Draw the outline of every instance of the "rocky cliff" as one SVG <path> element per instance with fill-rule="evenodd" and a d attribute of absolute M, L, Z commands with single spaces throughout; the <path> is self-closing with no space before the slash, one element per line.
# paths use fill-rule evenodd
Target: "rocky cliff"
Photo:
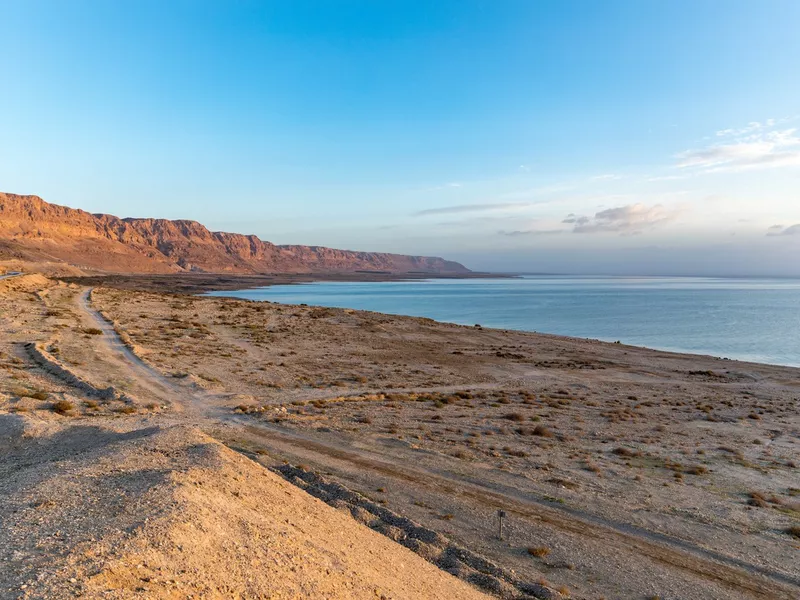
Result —
<path fill-rule="evenodd" d="M 191 220 L 120 218 L 110 215 L 96 214 L 48 203 L 38 197 L 0 193 L 0 258 L 15 258 L 25 260 L 55 260 L 86 268 L 109 272 L 162 273 L 191 271 L 241 273 L 269 273 L 284 272 L 305 273 L 372 271 L 448 273 L 469 273 L 468 269 L 461 264 L 436 257 L 411 256 L 383 253 L 347 251 L 315 246 L 290 245 L 282 246 L 263 241 L 252 235 L 211 231 L 201 224 Z"/>

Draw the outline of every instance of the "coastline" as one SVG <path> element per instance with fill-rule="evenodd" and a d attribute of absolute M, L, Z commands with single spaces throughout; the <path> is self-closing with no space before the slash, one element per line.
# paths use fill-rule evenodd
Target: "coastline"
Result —
<path fill-rule="evenodd" d="M 417 272 L 399 273 L 377 272 L 345 272 L 343 273 L 284 273 L 252 275 L 205 273 L 149 274 L 117 274 L 58 277 L 61 281 L 87 286 L 97 286 L 134 291 L 146 291 L 159 293 L 196 294 L 212 291 L 230 291 L 251 289 L 276 285 L 288 285 L 317 282 L 368 282 L 409 281 L 431 279 L 469 279 L 514 278 L 514 274 L 498 274 L 482 272 L 456 273 L 437 273 Z"/>
<path fill-rule="evenodd" d="M 735 349 L 728 352 L 712 348 L 694 348 L 682 347 L 665 343 L 638 343 L 634 341 L 625 341 L 625 337 L 616 334 L 603 336 L 555 332 L 550 330 L 511 326 L 493 323 L 491 318 L 480 319 L 481 328 L 507 333 L 516 332 L 547 336 L 557 339 L 578 342 L 610 344 L 632 349 L 672 354 L 684 357 L 693 357 L 745 364 L 800 369 L 800 363 L 776 360 L 761 359 L 757 356 L 736 354 Z M 201 296 L 216 298 L 227 298 L 258 302 L 267 302 L 287 306 L 307 305 L 312 307 L 364 311 L 389 317 L 403 317 L 429 319 L 439 323 L 470 327 L 476 324 L 471 320 L 442 317 L 420 311 L 415 313 L 390 310 L 383 310 L 348 304 L 346 302 L 322 304 L 315 303 L 313 293 L 307 298 L 303 298 L 303 294 L 292 294 L 289 299 L 278 296 L 253 297 L 246 294 L 238 295 L 234 292 L 247 292 L 250 288 L 223 289 L 200 292 Z M 279 281 L 271 285 L 282 285 Z M 334 279 L 329 281 L 348 281 Z M 391 279 L 375 281 L 393 281 Z"/>

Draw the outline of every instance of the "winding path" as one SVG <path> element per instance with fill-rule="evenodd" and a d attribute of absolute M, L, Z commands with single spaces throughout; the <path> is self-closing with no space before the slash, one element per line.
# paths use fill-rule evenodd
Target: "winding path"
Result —
<path fill-rule="evenodd" d="M 212 401 L 220 395 L 211 394 L 203 390 L 193 389 L 177 382 L 173 379 L 164 375 L 137 356 L 122 340 L 110 322 L 91 305 L 92 288 L 86 288 L 77 299 L 77 305 L 103 333 L 99 341 L 107 346 L 108 350 L 126 361 L 130 367 L 129 374 L 140 385 L 165 402 L 171 405 L 176 411 L 199 420 L 210 418 L 219 418 L 224 414 Z"/>

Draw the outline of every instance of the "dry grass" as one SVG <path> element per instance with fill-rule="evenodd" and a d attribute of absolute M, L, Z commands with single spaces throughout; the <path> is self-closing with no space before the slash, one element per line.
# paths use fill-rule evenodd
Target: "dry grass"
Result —
<path fill-rule="evenodd" d="M 59 400 L 52 405 L 52 410 L 58 414 L 65 415 L 74 409 L 74 405 L 72 402 L 65 400 Z"/>

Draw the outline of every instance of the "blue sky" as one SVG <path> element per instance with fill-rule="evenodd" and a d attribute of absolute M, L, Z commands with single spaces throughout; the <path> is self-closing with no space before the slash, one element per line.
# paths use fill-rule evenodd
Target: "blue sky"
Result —
<path fill-rule="evenodd" d="M 213 229 L 254 233 L 275 243 L 304 243 L 356 249 L 445 255 L 477 269 L 601 273 L 800 274 L 800 3 L 794 0 L 590 1 L 348 1 L 202 2 L 5 0 L 0 6 L 4 34 L 0 62 L 4 90 L 0 97 L 0 190 L 39 195 L 52 202 L 116 215 L 198 219 Z"/>

